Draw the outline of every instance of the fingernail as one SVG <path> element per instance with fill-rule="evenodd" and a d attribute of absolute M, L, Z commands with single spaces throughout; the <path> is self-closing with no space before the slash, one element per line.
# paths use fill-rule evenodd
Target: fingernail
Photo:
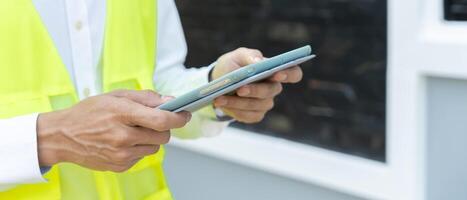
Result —
<path fill-rule="evenodd" d="M 285 81 L 287 79 L 287 75 L 283 73 L 280 73 L 277 77 L 278 81 Z"/>
<path fill-rule="evenodd" d="M 250 94 L 251 91 L 250 90 L 248 87 L 243 87 L 245 88 L 241 88 L 238 92 L 239 95 L 241 96 L 245 96 L 249 94 Z"/>
<path fill-rule="evenodd" d="M 220 107 L 223 106 L 227 105 L 228 100 L 224 98 L 220 97 L 222 98 L 218 98 L 216 101 L 216 105 Z"/>
<path fill-rule="evenodd" d="M 163 96 L 162 99 L 164 101 L 168 101 L 173 99 L 176 97 L 170 96 Z"/>
<path fill-rule="evenodd" d="M 254 57 L 253 60 L 254 63 L 257 63 L 261 61 L 262 59 L 259 57 Z"/>
<path fill-rule="evenodd" d="M 192 114 L 189 112 L 186 113 L 187 116 L 186 117 L 188 123 L 191 119 L 192 117 Z"/>

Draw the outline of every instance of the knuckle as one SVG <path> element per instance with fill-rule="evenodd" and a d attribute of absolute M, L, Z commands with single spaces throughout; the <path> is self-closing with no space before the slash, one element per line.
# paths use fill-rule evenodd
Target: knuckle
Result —
<path fill-rule="evenodd" d="M 127 151 L 123 150 L 116 152 L 114 156 L 114 160 L 117 162 L 122 162 L 124 163 L 130 161 L 131 157 L 131 153 Z"/>
<path fill-rule="evenodd" d="M 132 99 L 131 97 L 135 95 L 136 93 L 137 95 L 136 91 L 130 90 L 126 90 L 127 89 L 123 90 L 119 90 L 119 92 L 114 94 L 114 96 L 119 97 L 123 100 L 128 100 Z"/>
<path fill-rule="evenodd" d="M 120 103 L 122 105 L 128 105 L 133 103 L 133 101 L 127 98 L 121 98 L 119 102 L 117 103 Z"/>
<path fill-rule="evenodd" d="M 110 112 L 107 116 L 106 122 L 108 123 L 106 124 L 112 124 L 116 122 L 117 122 L 122 119 L 123 115 L 119 112 Z"/>
<path fill-rule="evenodd" d="M 148 90 L 144 90 L 142 91 L 145 97 L 149 98 L 160 97 L 160 94 L 159 94 L 152 90 L 146 89 Z"/>
<path fill-rule="evenodd" d="M 120 96 L 124 95 L 122 96 L 126 95 L 127 91 L 128 90 L 121 89 L 117 89 L 119 90 L 115 90 L 109 93 L 111 95 L 116 96 Z"/>
<path fill-rule="evenodd" d="M 157 121 L 156 119 L 157 126 L 159 130 L 160 131 L 167 130 L 168 128 L 168 124 L 169 120 L 167 116 L 165 114 L 161 114 L 157 116 Z"/>
<path fill-rule="evenodd" d="M 239 52 L 244 52 L 248 50 L 248 48 L 244 47 L 240 47 L 235 50 Z"/>
<path fill-rule="evenodd" d="M 126 98 L 116 98 L 118 99 L 112 98 L 114 99 L 109 99 L 109 101 L 103 101 L 104 106 L 112 105 L 112 110 L 118 114 L 123 115 L 127 114 L 129 110 L 131 111 L 132 110 L 127 108 L 130 108 L 132 104 L 133 106 L 133 102 L 130 100 Z M 109 103 L 110 102 L 112 103 Z"/>
<path fill-rule="evenodd" d="M 262 56 L 262 52 L 260 50 L 256 49 L 253 49 L 250 51 L 254 52 L 252 53 L 258 56 Z"/>
<path fill-rule="evenodd" d="M 131 138 L 131 136 L 128 132 L 124 131 L 120 131 L 122 132 L 115 134 L 115 137 L 114 135 L 112 145 L 115 147 L 121 147 L 126 145 Z"/>
<path fill-rule="evenodd" d="M 89 100 L 91 100 L 95 101 L 97 107 L 110 109 L 111 110 L 116 110 L 119 106 L 118 107 L 119 101 L 116 101 L 116 99 L 119 99 L 113 96 L 107 95 L 101 95 L 103 96 L 90 97 Z M 112 103 L 109 103 L 110 102 Z"/>

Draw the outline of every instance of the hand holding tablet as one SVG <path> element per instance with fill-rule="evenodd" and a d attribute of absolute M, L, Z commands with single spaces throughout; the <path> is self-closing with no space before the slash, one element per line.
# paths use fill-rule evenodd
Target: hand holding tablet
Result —
<path fill-rule="evenodd" d="M 311 46 L 307 46 L 261 61 L 261 62 L 245 66 L 229 73 L 207 84 L 189 92 L 158 107 L 160 109 L 174 112 L 187 111 L 193 112 L 211 103 L 216 98 L 234 91 L 242 86 L 265 79 L 278 72 L 305 62 L 315 57 L 314 55 L 311 55 Z"/>

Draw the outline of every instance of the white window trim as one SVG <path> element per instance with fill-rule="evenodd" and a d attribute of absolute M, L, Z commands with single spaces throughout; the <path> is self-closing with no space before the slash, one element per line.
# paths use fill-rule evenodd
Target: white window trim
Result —
<path fill-rule="evenodd" d="M 384 182 L 385 177 L 387 177 L 387 165 L 381 162 L 373 161 L 358 157 L 332 151 L 279 138 L 262 135 L 239 129 L 229 127 L 221 136 L 213 138 L 189 141 L 172 140 L 171 145 L 218 158 L 238 163 L 272 173 L 302 181 L 329 187 L 341 191 L 361 196 L 377 198 L 382 198 L 381 193 L 386 193 L 385 188 L 371 183 L 378 182 Z"/>
<path fill-rule="evenodd" d="M 465 45 L 467 44 L 467 38 L 465 37 L 467 34 L 467 28 L 466 30 L 467 22 L 465 21 L 448 21 L 444 20 L 444 10 L 436 8 L 443 8 L 443 1 L 439 0 L 425 0 L 428 2 L 424 6 L 424 13 L 422 13 L 423 19 L 421 20 L 422 30 L 421 38 L 423 42 L 437 44 L 442 44 Z"/>

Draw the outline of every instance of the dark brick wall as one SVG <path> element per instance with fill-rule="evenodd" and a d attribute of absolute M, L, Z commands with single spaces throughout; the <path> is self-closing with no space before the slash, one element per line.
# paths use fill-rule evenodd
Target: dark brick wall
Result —
<path fill-rule="evenodd" d="M 214 61 L 222 54 L 242 46 L 261 49 L 265 55 L 270 56 L 307 44 L 311 44 L 319 58 L 304 65 L 305 79 L 299 84 L 285 87 L 284 94 L 278 97 L 276 107 L 261 124 L 253 125 L 234 124 L 236 126 L 262 133 L 369 158 L 385 161 L 385 145 L 386 49 L 387 45 L 386 26 L 386 0 L 203 0 L 178 0 L 177 4 L 179 8 L 189 45 L 188 66 L 202 66 Z"/>

